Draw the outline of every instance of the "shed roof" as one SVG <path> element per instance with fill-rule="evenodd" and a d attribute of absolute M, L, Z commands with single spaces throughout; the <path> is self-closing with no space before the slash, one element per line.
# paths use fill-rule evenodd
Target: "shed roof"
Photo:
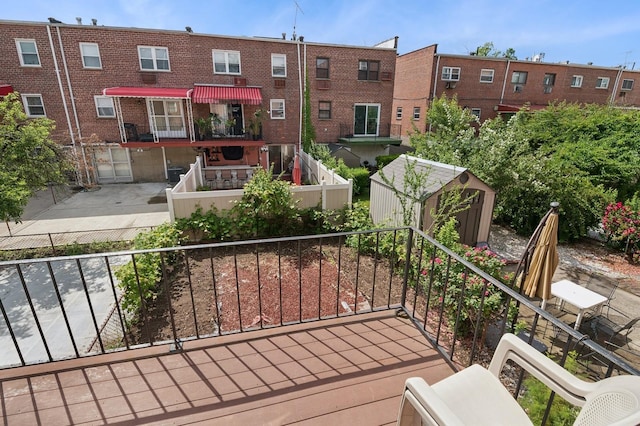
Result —
<path fill-rule="evenodd" d="M 422 193 L 422 197 L 425 197 L 436 192 L 468 169 L 465 168 L 446 164 L 406 155 L 401 155 L 381 170 L 384 174 L 394 185 L 397 189 L 402 189 L 404 184 L 405 166 L 408 163 L 415 163 L 415 168 L 418 169 L 418 174 L 429 170 L 429 174 Z M 380 172 L 376 172 L 371 178 L 372 181 L 379 183 L 388 187 L 389 185 L 380 177 Z"/>

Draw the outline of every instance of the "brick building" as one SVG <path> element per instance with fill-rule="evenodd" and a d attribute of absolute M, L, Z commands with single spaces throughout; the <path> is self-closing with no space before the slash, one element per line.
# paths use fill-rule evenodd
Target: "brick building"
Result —
<path fill-rule="evenodd" d="M 109 27 L 94 25 L 0 21 L 0 92 L 16 91 L 20 93 L 27 114 L 31 117 L 48 117 L 56 121 L 55 140 L 76 150 L 80 164 L 88 163 L 90 171 L 82 173 L 83 179 L 98 182 L 160 181 L 171 178 L 172 171 L 183 169 L 198 155 L 203 155 L 207 166 L 249 166 L 273 164 L 275 173 L 286 172 L 300 139 L 305 67 L 308 71 L 312 114 L 318 143 L 341 142 L 354 145 L 373 140 L 390 140 L 396 48 L 387 44 L 371 47 L 334 45 L 282 38 L 234 37 L 165 30 Z"/>
<path fill-rule="evenodd" d="M 540 109 L 555 101 L 606 104 L 624 107 L 640 107 L 640 89 L 633 84 L 640 76 L 640 72 L 622 67 L 605 67 L 567 63 L 546 63 L 540 55 L 530 60 L 511 60 L 504 58 L 482 57 L 471 55 L 438 54 L 436 44 L 397 57 L 392 123 L 392 134 L 405 138 L 415 125 L 423 133 L 426 127 L 425 115 L 431 100 L 435 98 L 457 96 L 460 105 L 469 109 L 483 121 L 501 114 L 514 113 L 527 104 L 532 109 Z"/>

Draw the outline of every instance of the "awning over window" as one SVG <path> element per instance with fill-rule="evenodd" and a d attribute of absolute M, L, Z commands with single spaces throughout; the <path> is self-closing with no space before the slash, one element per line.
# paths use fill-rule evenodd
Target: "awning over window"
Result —
<path fill-rule="evenodd" d="M 7 84 L 0 84 L 0 96 L 5 96 L 8 94 L 13 92 L 14 91 L 12 86 Z"/>
<path fill-rule="evenodd" d="M 262 99 L 260 88 L 256 87 L 240 87 L 224 86 L 202 85 L 196 85 L 193 90 L 192 99 L 194 103 L 234 103 L 252 105 L 261 105 Z"/>
<path fill-rule="evenodd" d="M 528 105 L 530 104 L 520 105 L 499 104 L 495 107 L 495 111 L 499 113 L 515 113 L 523 109 L 526 111 L 532 111 L 544 109 L 547 106 L 543 105 Z"/>
<path fill-rule="evenodd" d="M 177 88 L 140 87 L 112 87 L 103 89 L 103 95 L 108 96 L 120 97 L 139 98 L 189 98 L 193 89 Z"/>

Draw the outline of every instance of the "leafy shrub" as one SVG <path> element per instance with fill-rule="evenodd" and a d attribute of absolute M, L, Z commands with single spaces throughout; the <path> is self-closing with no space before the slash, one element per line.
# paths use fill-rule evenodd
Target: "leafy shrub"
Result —
<path fill-rule="evenodd" d="M 377 156 L 375 160 L 376 160 L 376 166 L 378 169 L 382 168 L 387 165 L 400 156 L 400 154 L 394 154 L 392 155 L 385 155 Z"/>
<path fill-rule="evenodd" d="M 181 218 L 176 220 L 176 227 L 189 236 L 192 241 L 200 242 L 201 240 L 220 242 L 230 240 L 233 233 L 233 224 L 227 212 L 219 212 L 215 207 L 204 213 L 201 206 L 198 206 L 189 218 Z"/>
<path fill-rule="evenodd" d="M 607 237 L 608 242 L 624 247 L 625 253 L 629 262 L 637 261 L 640 251 L 638 247 L 640 243 L 640 211 L 620 202 L 610 204 L 605 208 L 605 213 L 602 219 L 602 225 Z"/>
<path fill-rule="evenodd" d="M 138 312 L 141 306 L 142 300 L 146 303 L 156 299 L 161 290 L 158 286 L 162 278 L 162 259 L 158 252 L 144 253 L 135 255 L 134 259 L 121 267 L 115 272 L 119 285 L 123 291 L 122 306 L 127 312 L 134 314 Z M 181 240 L 181 232 L 174 224 L 166 223 L 146 232 L 138 234 L 134 240 L 134 249 L 138 250 L 143 249 L 174 247 L 179 245 Z M 165 256 L 165 261 L 170 264 L 176 261 L 175 252 Z"/>
<path fill-rule="evenodd" d="M 523 382 L 524 394 L 519 400 L 519 404 L 525 410 L 533 424 L 542 424 L 542 422 L 551 393 L 551 389 L 534 377 L 528 375 Z M 579 412 L 579 408 L 572 405 L 568 402 L 557 395 L 552 404 L 548 419 L 546 424 L 551 425 L 569 425 L 573 424 Z M 577 371 L 577 353 L 574 351 L 569 351 L 564 368 L 574 375 Z"/>

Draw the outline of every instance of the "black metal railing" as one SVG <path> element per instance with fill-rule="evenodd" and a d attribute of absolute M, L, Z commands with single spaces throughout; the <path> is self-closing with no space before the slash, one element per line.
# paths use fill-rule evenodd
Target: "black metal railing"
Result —
<path fill-rule="evenodd" d="M 505 332 L 525 324 L 530 343 L 544 341 L 545 348 L 558 356 L 558 363 L 564 363 L 570 350 L 575 350 L 594 377 L 603 377 L 616 371 L 628 374 L 640 374 L 637 368 L 556 318 L 499 280 L 418 230 L 411 228 L 392 229 L 187 246 L 167 249 L 130 251 L 0 263 L 1 306 L 0 337 L 4 349 L 0 359 L 2 368 L 75 358 L 153 345 L 172 344 L 178 349 L 184 341 L 284 326 L 385 310 L 393 310 L 409 318 L 455 369 L 489 360 L 493 341 Z M 603 368 L 594 373 L 594 354 Z"/>

